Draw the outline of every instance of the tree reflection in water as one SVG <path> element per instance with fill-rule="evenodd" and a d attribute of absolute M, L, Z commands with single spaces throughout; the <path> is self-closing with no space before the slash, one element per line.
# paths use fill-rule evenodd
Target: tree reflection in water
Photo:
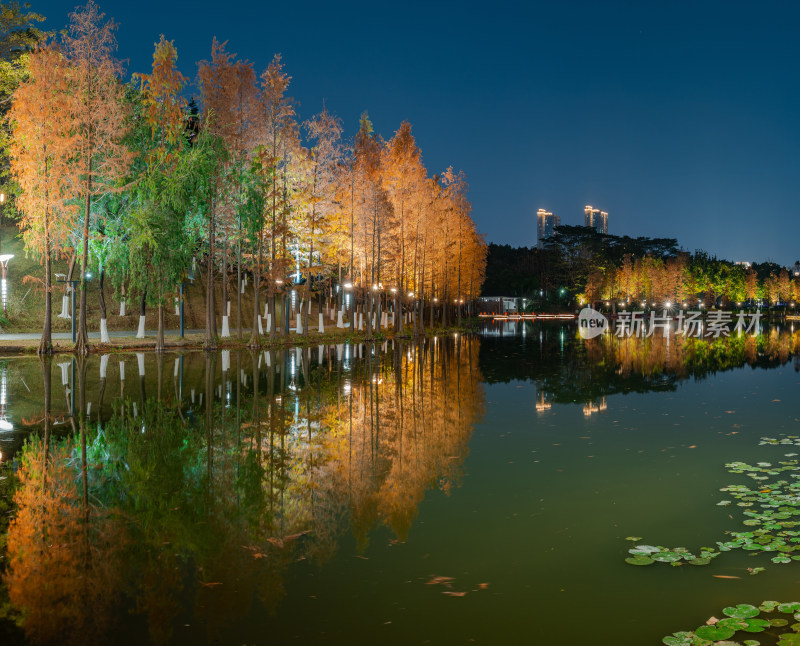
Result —
<path fill-rule="evenodd" d="M 665 337 L 660 333 L 648 338 L 636 337 L 619 338 L 610 334 L 587 340 L 580 339 L 575 326 L 541 325 L 536 328 L 526 323 L 532 329 L 528 334 L 508 337 L 487 337 L 482 340 L 480 370 L 488 383 L 501 383 L 513 380 L 533 380 L 537 386 L 536 411 L 543 412 L 549 410 L 553 403 L 569 404 L 580 403 L 588 415 L 604 410 L 606 397 L 617 393 L 663 391 L 674 391 L 681 382 L 690 379 L 703 379 L 717 373 L 748 365 L 753 368 L 773 368 L 793 360 L 795 371 L 800 370 L 800 331 L 778 326 L 763 328 L 763 334 L 708 338 L 687 338 L 674 334 Z"/>
<path fill-rule="evenodd" d="M 407 539 L 419 505 L 430 488 L 448 490 L 458 482 L 473 425 L 484 414 L 477 339 L 432 339 L 420 345 L 402 343 L 223 354 L 187 355 L 175 358 L 174 388 L 161 388 L 169 369 L 157 359 L 157 398 L 146 397 L 144 363 L 139 361 L 140 392 L 125 398 L 121 379 L 120 398 L 103 406 L 107 363 L 97 388 L 87 385 L 88 358 L 75 365 L 77 394 L 65 386 L 69 430 L 56 437 L 52 431 L 50 361 L 41 364 L 45 393 L 42 433 L 31 437 L 19 455 L 16 515 L 9 528 L 4 584 L 27 638 L 35 643 L 105 641 L 111 630 L 132 624 L 131 612 L 144 618 L 151 641 L 166 643 L 181 620 L 203 625 L 209 640 L 222 637 L 227 627 L 251 614 L 256 604 L 276 613 L 293 563 L 308 559 L 323 564 L 335 555 L 340 539 L 349 529 L 363 550 L 375 526 L 387 525 L 401 542 Z"/>

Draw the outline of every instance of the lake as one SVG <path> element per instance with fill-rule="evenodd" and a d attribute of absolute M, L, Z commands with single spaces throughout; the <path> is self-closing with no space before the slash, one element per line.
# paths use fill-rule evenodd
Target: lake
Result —
<path fill-rule="evenodd" d="M 3 544 L 0 643 L 437 644 L 656 644 L 674 631 L 694 629 L 733 604 L 800 600 L 800 562 L 772 563 L 771 558 L 793 550 L 718 549 L 743 529 L 754 502 L 737 503 L 727 485 L 749 483 L 746 468 L 730 474 L 730 463 L 792 464 L 795 435 L 800 439 L 800 334 L 785 326 L 719 339 L 579 337 L 575 324 L 504 323 L 475 336 L 250 352 L 94 355 L 79 363 L 69 359 L 6 358 L 0 361 L 0 440 L 3 514 L 14 516 Z M 671 559 L 642 567 L 625 563 L 637 545 L 664 547 L 647 555 L 718 554 L 703 566 Z M 776 643 L 766 632 L 754 636 L 764 643 Z"/>

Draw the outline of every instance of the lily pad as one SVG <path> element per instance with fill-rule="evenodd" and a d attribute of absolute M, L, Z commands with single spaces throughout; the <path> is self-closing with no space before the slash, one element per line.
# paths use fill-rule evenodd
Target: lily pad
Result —
<path fill-rule="evenodd" d="M 762 632 L 770 626 L 770 622 L 766 620 L 758 618 L 753 618 L 745 620 L 747 625 L 744 629 L 747 632 L 755 633 L 756 632 Z"/>
<path fill-rule="evenodd" d="M 638 555 L 640 556 L 635 556 L 626 558 L 625 562 L 631 565 L 641 566 L 654 564 L 652 563 L 656 562 L 651 558 L 643 555 Z"/>
<path fill-rule="evenodd" d="M 705 565 L 709 564 L 711 560 L 710 558 L 704 557 L 700 557 L 688 561 L 689 564 L 698 566 Z"/>
<path fill-rule="evenodd" d="M 694 640 L 690 633 L 682 631 L 663 638 L 662 642 L 668 646 L 691 646 L 694 644 Z"/>
<path fill-rule="evenodd" d="M 800 611 L 800 602 L 788 602 L 779 604 L 777 608 L 780 612 L 787 613 L 794 613 Z"/>
<path fill-rule="evenodd" d="M 737 606 L 727 607 L 723 609 L 723 613 L 728 616 L 731 617 L 743 619 L 747 619 L 755 617 L 759 614 L 759 609 L 753 605 L 747 604 L 738 604 Z"/>
<path fill-rule="evenodd" d="M 722 627 L 715 625 L 709 626 L 701 626 L 694 631 L 697 637 L 713 641 L 718 641 L 725 640 L 731 637 L 735 634 L 736 630 L 732 628 Z"/>
<path fill-rule="evenodd" d="M 651 559 L 661 562 L 673 562 L 677 561 L 681 559 L 683 555 L 681 553 L 665 551 L 661 552 L 653 553 Z"/>

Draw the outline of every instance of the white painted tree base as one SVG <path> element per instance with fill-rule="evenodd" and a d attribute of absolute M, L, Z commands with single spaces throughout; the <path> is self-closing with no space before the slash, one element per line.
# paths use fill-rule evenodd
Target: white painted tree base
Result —
<path fill-rule="evenodd" d="M 230 317 L 231 307 L 231 302 L 229 299 L 227 302 L 227 316 Z"/>
<path fill-rule="evenodd" d="M 71 362 L 63 362 L 58 364 L 61 369 L 61 377 L 63 386 L 69 386 L 69 375 L 68 370 L 71 365 Z"/>
<path fill-rule="evenodd" d="M 295 332 L 298 334 L 302 334 L 303 330 L 302 323 L 302 316 L 298 313 L 296 320 Z"/>
<path fill-rule="evenodd" d="M 221 337 L 230 337 L 229 320 L 229 315 L 222 316 L 222 326 Z"/>
<path fill-rule="evenodd" d="M 269 312 L 269 306 L 268 302 L 265 302 L 264 309 L 264 318 L 266 318 L 268 316 Z"/>
<path fill-rule="evenodd" d="M 141 377 L 145 376 L 145 357 L 144 353 L 136 353 L 137 357 L 138 367 L 139 376 Z"/>
<path fill-rule="evenodd" d="M 109 360 L 110 355 L 106 354 L 101 356 L 100 367 L 100 379 L 106 379 L 107 375 L 107 368 Z"/>
<path fill-rule="evenodd" d="M 258 333 L 262 335 L 264 334 L 264 331 L 261 316 L 257 316 L 258 329 Z"/>
<path fill-rule="evenodd" d="M 345 326 L 344 322 L 343 321 L 343 311 L 339 310 L 337 314 L 337 322 L 336 327 L 339 328 L 344 328 Z"/>
<path fill-rule="evenodd" d="M 222 354 L 222 372 L 226 372 L 230 370 L 230 350 L 223 350 L 221 354 Z"/>
<path fill-rule="evenodd" d="M 323 361 L 324 345 L 319 345 L 318 348 L 318 365 L 322 365 Z"/>
<path fill-rule="evenodd" d="M 267 334 L 271 333 L 272 329 L 272 319 L 271 314 L 268 313 L 266 316 L 266 332 Z"/>
<path fill-rule="evenodd" d="M 175 358 L 174 363 L 174 378 L 177 378 L 179 375 L 179 371 L 180 363 L 179 358 Z"/>
<path fill-rule="evenodd" d="M 69 319 L 71 318 L 69 310 L 70 309 L 69 296 L 65 293 L 62 297 L 62 310 L 58 317 L 59 318 Z"/>
<path fill-rule="evenodd" d="M 126 316 L 126 302 L 124 298 L 123 298 L 120 303 L 120 316 Z"/>
<path fill-rule="evenodd" d="M 145 338 L 145 323 L 146 317 L 140 314 L 138 329 L 137 333 L 136 338 Z"/>
<path fill-rule="evenodd" d="M 179 298 L 175 298 L 174 302 L 175 308 L 174 306 L 175 311 L 175 315 L 178 316 L 180 315 L 180 305 Z"/>
<path fill-rule="evenodd" d="M 319 325 L 318 332 L 323 335 L 325 331 L 324 326 L 324 317 L 322 313 L 319 313 Z"/>
<path fill-rule="evenodd" d="M 101 318 L 100 323 L 100 331 L 101 343 L 110 343 L 110 339 L 108 334 L 107 325 L 107 321 L 105 318 Z"/>
<path fill-rule="evenodd" d="M 119 364 L 119 368 L 120 380 L 123 381 L 125 380 L 125 362 L 120 360 Z"/>

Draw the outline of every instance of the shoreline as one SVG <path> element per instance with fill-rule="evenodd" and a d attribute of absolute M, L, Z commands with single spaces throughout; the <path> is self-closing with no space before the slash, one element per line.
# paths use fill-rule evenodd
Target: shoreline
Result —
<path fill-rule="evenodd" d="M 216 347 L 208 350 L 204 348 L 205 332 L 186 334 L 182 341 L 165 340 L 163 352 L 172 352 L 178 350 L 203 351 L 274 349 L 311 346 L 325 344 L 362 342 L 381 342 L 394 339 L 411 340 L 451 334 L 467 334 L 475 332 L 477 328 L 467 325 L 444 328 L 426 329 L 424 334 L 416 336 L 410 333 L 397 334 L 393 331 L 383 331 L 370 337 L 364 332 L 328 332 L 321 334 L 317 332 L 311 332 L 306 336 L 292 332 L 285 337 L 279 336 L 271 343 L 267 335 L 263 337 L 257 348 L 250 348 L 249 343 L 249 332 L 240 340 L 234 337 L 218 338 Z M 155 335 L 137 339 L 134 332 L 129 336 L 113 337 L 110 343 L 90 343 L 89 354 L 110 354 L 140 351 L 155 352 L 156 340 Z M 0 343 L 0 356 L 31 355 L 37 356 L 40 338 L 19 340 L 12 343 Z M 76 354 L 71 340 L 53 339 L 53 355 Z"/>

